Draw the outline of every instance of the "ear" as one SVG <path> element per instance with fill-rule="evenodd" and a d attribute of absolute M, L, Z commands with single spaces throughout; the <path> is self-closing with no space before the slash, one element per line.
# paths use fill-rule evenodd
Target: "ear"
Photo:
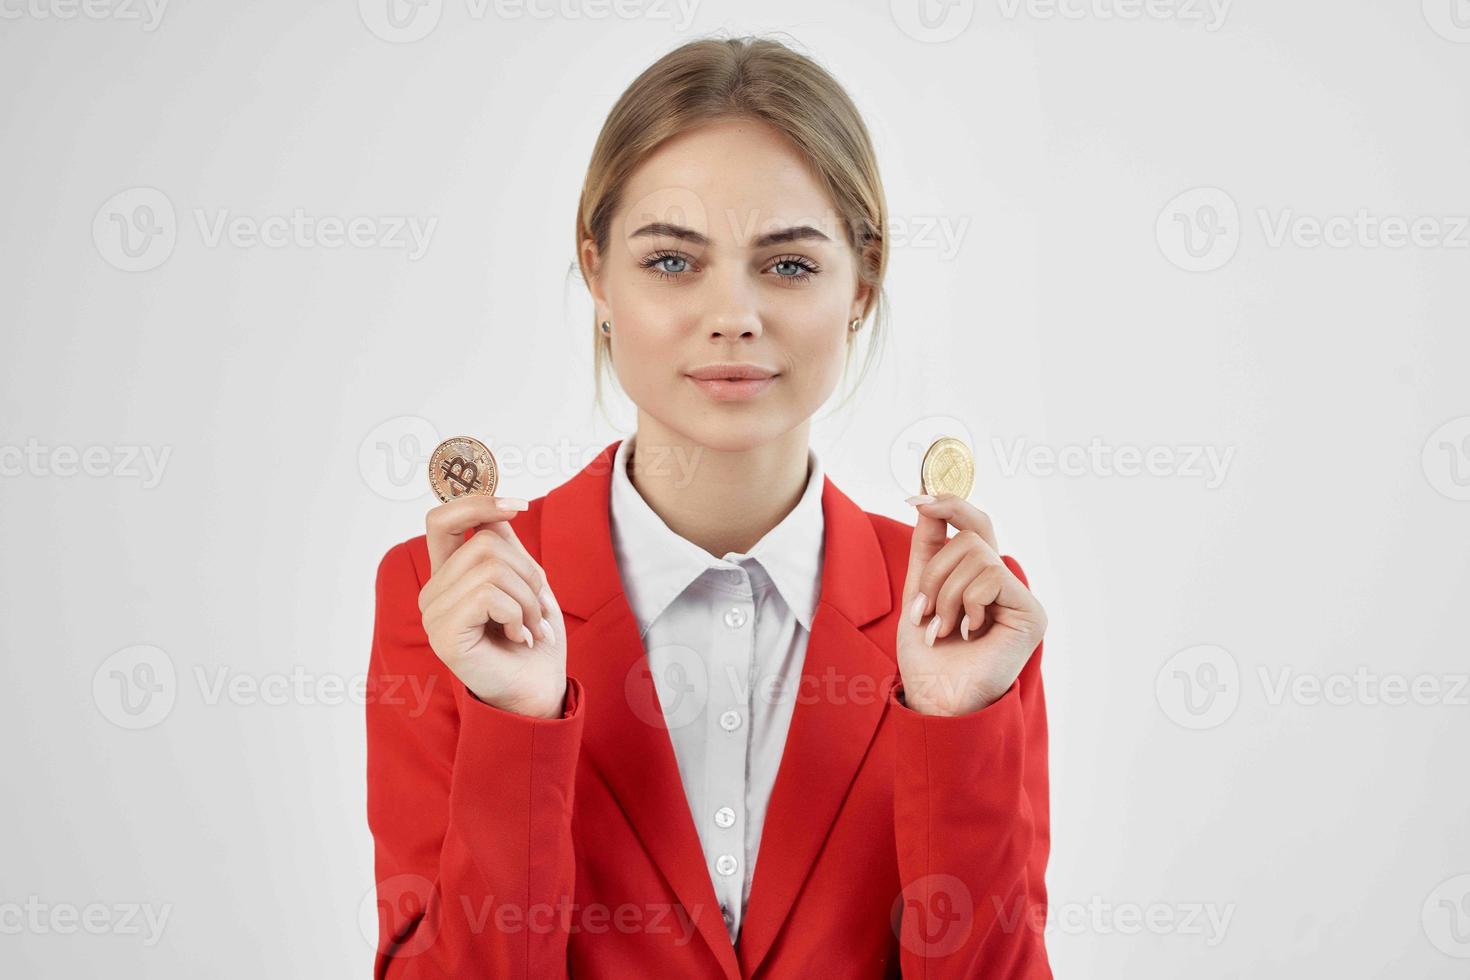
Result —
<path fill-rule="evenodd" d="M 594 239 L 588 238 L 582 241 L 579 253 L 579 262 L 584 280 L 598 310 L 606 310 L 607 306 L 605 292 L 600 278 L 601 266 L 601 256 Z"/>
<path fill-rule="evenodd" d="M 872 287 L 867 282 L 859 282 L 850 311 L 849 322 L 853 319 L 863 317 L 869 308 L 869 302 L 873 293 Z"/>

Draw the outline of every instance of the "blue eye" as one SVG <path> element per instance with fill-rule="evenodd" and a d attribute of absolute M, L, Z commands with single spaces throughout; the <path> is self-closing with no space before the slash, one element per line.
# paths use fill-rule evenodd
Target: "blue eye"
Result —
<path fill-rule="evenodd" d="M 777 278 L 786 283 L 803 282 L 808 280 L 821 271 L 814 263 L 807 259 L 797 256 L 778 258 L 771 268 L 777 270 Z"/>
<path fill-rule="evenodd" d="M 660 252 L 646 258 L 639 264 L 655 276 L 665 279 L 677 278 L 685 272 L 689 263 L 686 257 L 674 252 Z M 673 268 L 668 267 L 665 263 L 675 263 L 677 267 Z"/>

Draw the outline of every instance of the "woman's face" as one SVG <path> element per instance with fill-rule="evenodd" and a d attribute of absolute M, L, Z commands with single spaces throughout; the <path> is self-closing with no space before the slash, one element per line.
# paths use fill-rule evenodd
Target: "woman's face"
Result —
<path fill-rule="evenodd" d="M 858 262 L 837 211 L 800 156 L 778 131 L 759 121 L 742 119 L 714 122 L 666 141 L 633 173 L 614 219 L 604 255 L 588 240 L 582 248 L 599 322 L 610 319 L 612 360 L 621 385 L 643 413 L 695 443 L 719 451 L 740 452 L 771 441 L 805 423 L 834 391 L 842 370 L 850 322 L 863 313 L 869 289 L 858 282 Z M 774 374 L 768 382 L 695 381 L 690 372 L 726 364 L 751 365 Z"/>

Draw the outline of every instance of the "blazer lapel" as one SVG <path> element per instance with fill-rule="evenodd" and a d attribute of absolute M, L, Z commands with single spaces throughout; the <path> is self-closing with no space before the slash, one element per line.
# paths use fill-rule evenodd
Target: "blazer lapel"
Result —
<path fill-rule="evenodd" d="M 897 674 L 896 662 L 859 629 L 889 612 L 893 605 L 885 558 L 869 517 L 827 479 L 823 491 L 825 539 L 821 593 L 803 665 L 801 685 L 763 829 L 746 916 L 740 933 L 738 953 L 744 976 L 753 976 L 770 950 L 810 870 L 876 732 Z"/>
<path fill-rule="evenodd" d="M 614 442 L 574 477 L 548 494 L 541 526 L 543 565 L 568 622 L 568 672 L 582 682 L 587 698 L 582 750 L 609 786 L 646 849 L 711 950 L 727 979 L 740 980 L 739 966 L 710 879 L 636 621 L 624 593 L 611 542 L 609 504 L 611 465 L 619 442 Z"/>
<path fill-rule="evenodd" d="M 619 442 L 613 442 L 570 480 L 548 493 L 541 522 L 542 562 L 568 621 L 568 672 L 581 680 L 588 697 L 582 750 L 609 785 L 646 848 L 730 980 L 753 974 L 769 951 L 822 844 L 879 724 L 896 671 L 895 661 L 859 629 L 891 610 L 892 598 L 885 558 L 868 515 L 824 477 L 824 554 L 820 597 L 802 671 L 802 682 L 767 815 L 737 956 L 722 920 L 635 619 L 624 594 L 611 542 L 609 499 L 612 463 Z"/>

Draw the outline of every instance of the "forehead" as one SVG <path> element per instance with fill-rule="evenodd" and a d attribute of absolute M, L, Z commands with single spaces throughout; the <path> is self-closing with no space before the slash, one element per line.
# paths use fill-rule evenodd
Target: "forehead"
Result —
<path fill-rule="evenodd" d="M 667 140 L 643 161 L 629 180 L 616 224 L 624 238 L 651 222 L 660 221 L 681 225 L 705 235 L 717 245 L 743 246 L 761 233 L 804 224 L 818 228 L 836 243 L 841 241 L 839 218 L 826 191 L 795 146 L 776 129 L 758 120 L 741 118 L 715 121 Z"/>

